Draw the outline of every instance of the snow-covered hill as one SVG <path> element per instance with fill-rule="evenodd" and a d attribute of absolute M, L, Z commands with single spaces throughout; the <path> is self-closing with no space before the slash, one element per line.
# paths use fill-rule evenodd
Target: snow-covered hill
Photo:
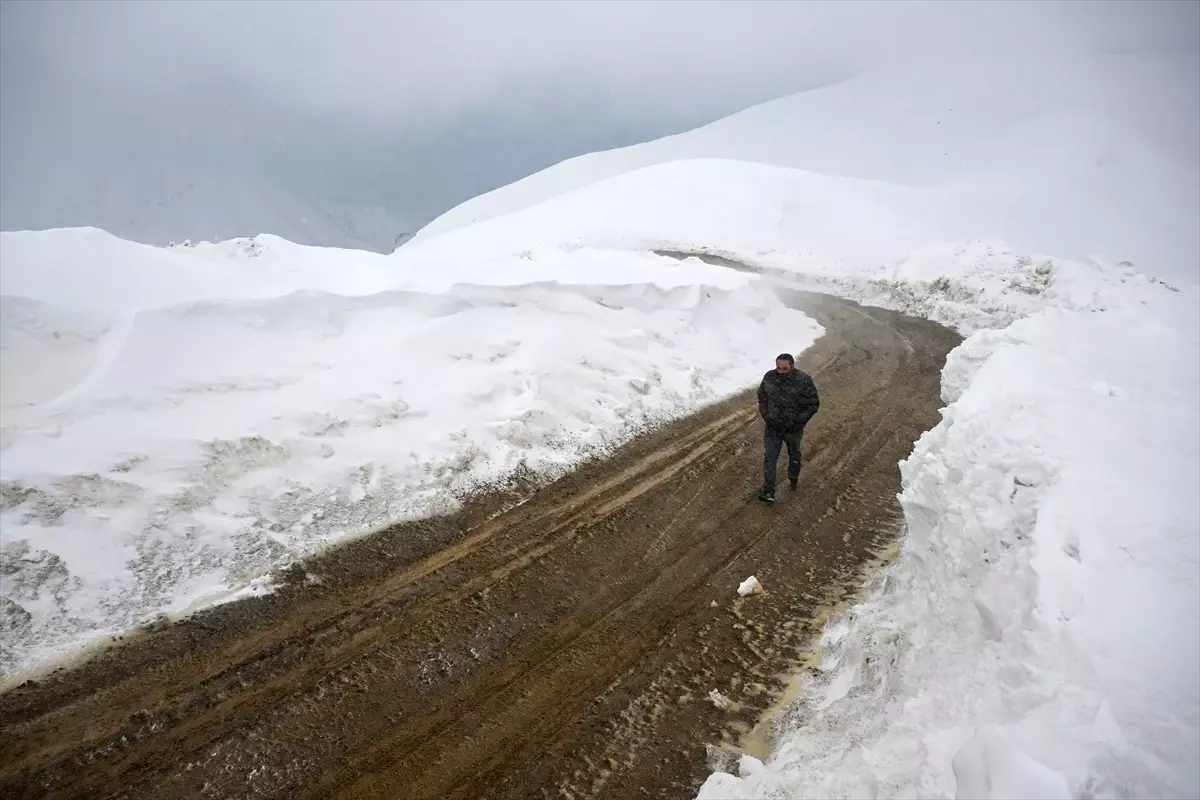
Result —
<path fill-rule="evenodd" d="M 569 162 L 459 208 L 391 256 L 298 246 L 270 236 L 194 247 L 146 248 L 91 230 L 0 234 L 2 382 L 0 617 L 5 672 L 36 663 L 106 632 L 255 588 L 258 576 L 315 546 L 452 504 L 455 494 L 525 465 L 553 474 L 653 422 L 750 385 L 775 351 L 801 348 L 822 331 L 776 301 L 770 283 L 810 286 L 942 320 L 969 335 L 943 372 L 944 418 L 902 465 L 908 538 L 865 602 L 830 623 L 824 668 L 786 718 L 773 759 L 712 776 L 702 796 L 1196 796 L 1200 785 L 1200 451 L 1200 288 L 1196 284 L 1199 103 L 1196 56 L 1024 59 L 999 70 L 968 62 L 862 79 L 763 106 L 692 134 Z M 653 250 L 719 253 L 761 271 L 761 276 L 654 254 Z"/>
<path fill-rule="evenodd" d="M 1200 59 L 1195 53 L 1174 55 L 1072 56 L 987 56 L 971 61 L 932 61 L 900 70 L 872 74 L 772 101 L 692 131 L 635 146 L 581 156 L 463 203 L 419 230 L 414 242 L 518 210 L 584 185 L 655 164 L 695 158 L 738 159 L 922 190 L 923 205 L 912 210 L 903 192 L 895 191 L 889 215 L 915 215 L 925 228 L 939 229 L 945 239 L 999 238 L 1021 249 L 1077 258 L 1096 254 L 1133 261 L 1157 275 L 1196 282 L 1200 249 L 1200 158 L 1192 133 L 1197 129 Z M 875 220 L 854 211 L 839 226 L 875 236 Z"/>

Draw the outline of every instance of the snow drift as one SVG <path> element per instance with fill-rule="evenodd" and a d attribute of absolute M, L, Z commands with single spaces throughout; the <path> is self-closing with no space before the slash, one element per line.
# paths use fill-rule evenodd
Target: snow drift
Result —
<path fill-rule="evenodd" d="M 938 223 L 937 199 L 922 190 L 726 159 L 696 159 L 651 165 L 573 189 L 551 200 L 469 226 L 470 238 L 452 234 L 413 241 L 395 254 L 403 262 L 452 266 L 467 256 L 480 260 L 524 252 L 536 256 L 538 246 L 641 250 L 659 248 L 749 254 L 753 264 L 776 265 L 784 269 L 833 270 L 836 275 L 871 268 L 921 246 L 949 239 L 948 227 Z"/>
<path fill-rule="evenodd" d="M 95 231 L 0 234 L 3 365 L 2 558 L 4 638 L 0 661 L 6 673 L 41 662 L 90 638 L 131 628 L 157 615 L 232 597 L 290 560 L 336 540 L 453 507 L 458 496 L 524 469 L 549 478 L 646 428 L 745 387 L 760 375 L 761 352 L 804 348 L 821 329 L 737 272 L 640 253 L 557 250 L 557 257 L 492 264 L 491 285 L 458 283 L 449 272 L 409 271 L 371 254 L 303 248 L 272 238 L 192 248 L 158 248 L 128 243 Z"/>

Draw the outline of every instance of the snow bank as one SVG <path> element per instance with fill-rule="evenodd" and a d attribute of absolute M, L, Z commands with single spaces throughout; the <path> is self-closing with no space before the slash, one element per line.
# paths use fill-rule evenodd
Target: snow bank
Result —
<path fill-rule="evenodd" d="M 780 722 L 780 743 L 764 769 L 739 777 L 716 772 L 698 797 L 1196 797 L 1200 790 L 1200 484 L 1200 291 L 1180 291 L 1149 281 L 1128 266 L 1015 257 L 1001 244 L 976 244 L 932 250 L 880 271 L 887 280 L 840 283 L 846 293 L 945 320 L 974 333 L 950 355 L 943 374 L 944 421 L 920 439 L 912 455 L 901 464 L 907 535 L 899 558 L 876 578 L 869 599 L 830 621 L 824 632 L 822 669 Z"/>
<path fill-rule="evenodd" d="M 270 237 L 191 248 L 158 248 L 121 241 L 97 231 L 0 234 L 4 384 L 0 576 L 1 665 L 6 674 L 44 661 L 97 637 L 132 627 L 160 613 L 187 609 L 234 596 L 261 576 L 331 541 L 454 507 L 456 496 L 526 468 L 549 478 L 658 421 L 681 415 L 752 384 L 761 373 L 762 353 L 806 348 L 821 328 L 736 271 L 638 253 L 552 249 L 533 259 L 518 256 L 429 273 L 369 254 L 299 247 Z M 489 278 L 493 286 L 458 282 L 468 277 Z"/>
<path fill-rule="evenodd" d="M 1155 286 L 1172 293 L 1180 287 L 1145 275 L 1135 264 L 1095 258 L 1076 261 L 1019 252 L 1004 242 L 981 240 L 924 247 L 894 261 L 872 268 L 833 274 L 827 269 L 798 274 L 776 269 L 775 278 L 789 284 L 832 293 L 938 322 L 967 335 L 982 329 L 1000 328 L 1048 307 L 1081 311 L 1102 311 L 1126 306 Z M 1158 292 L 1150 291 L 1149 298 L 1157 298 Z"/>
<path fill-rule="evenodd" d="M 272 235 L 221 242 L 158 247 L 125 240 L 93 227 L 38 231 L 4 232 L 0 237 L 4 267 L 0 274 L 0 294 L 27 298 L 64 307 L 115 314 L 206 299 L 270 298 L 302 288 L 365 295 L 396 286 L 392 263 L 384 256 L 368 252 L 297 245 Z"/>
<path fill-rule="evenodd" d="M 1097 55 L 1023 53 L 929 61 L 901 69 L 882 71 L 765 103 L 698 129 L 635 146 L 581 156 L 461 204 L 421 229 L 410 246 L 465 226 L 513 213 L 589 184 L 665 162 L 696 159 L 733 159 L 891 185 L 896 202 L 884 216 L 912 215 L 944 234 L 914 246 L 976 238 L 1005 240 L 1024 252 L 1049 252 L 1074 259 L 1096 254 L 1135 261 L 1144 271 L 1195 282 L 1199 249 L 1200 163 L 1195 145 L 1200 109 L 1197 99 L 1200 58 L 1196 53 Z M 857 225 L 864 236 L 875 236 L 875 217 L 855 214 L 840 221 L 838 228 Z M 902 189 L 922 191 L 922 203 L 909 209 Z"/>

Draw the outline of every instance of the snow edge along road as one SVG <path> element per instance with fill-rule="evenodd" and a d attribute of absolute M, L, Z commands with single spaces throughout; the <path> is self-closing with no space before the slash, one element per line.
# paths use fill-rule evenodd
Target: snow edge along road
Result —
<path fill-rule="evenodd" d="M 859 279 L 793 275 L 784 281 L 949 323 L 968 336 L 949 356 L 943 375 L 943 421 L 920 438 L 902 464 L 905 535 L 899 558 L 874 577 L 868 598 L 832 618 L 823 631 L 824 663 L 806 683 L 806 694 L 775 721 L 780 743 L 768 764 L 746 761 L 739 777 L 717 771 L 699 792 L 699 798 L 762 797 L 782 792 L 807 796 L 1003 796 L 1190 797 L 1200 793 L 1200 678 L 1200 593 L 1197 589 L 1199 512 L 1189 500 L 1200 481 L 1196 403 L 1200 395 L 1197 294 L 1148 279 L 1130 265 L 1017 256 L 999 243 L 977 242 L 918 255 Z M 1126 546 L 1136 530 L 1137 550 Z"/>

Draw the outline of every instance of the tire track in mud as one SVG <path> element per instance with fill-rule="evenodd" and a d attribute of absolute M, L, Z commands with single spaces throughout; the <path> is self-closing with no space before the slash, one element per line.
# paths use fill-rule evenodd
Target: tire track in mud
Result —
<path fill-rule="evenodd" d="M 387 797 L 692 796 L 722 754 L 731 752 L 785 688 L 785 675 L 801 666 L 821 610 L 854 593 L 864 570 L 898 532 L 899 461 L 938 419 L 941 365 L 960 337 L 933 323 L 820 295 L 787 292 L 787 298 L 826 326 L 826 334 L 797 361 L 818 381 L 823 407 L 806 432 L 801 489 L 767 508 L 754 500 L 761 476 L 761 425 L 751 390 L 646 436 L 526 498 L 518 490 L 477 498 L 458 516 L 403 525 L 337 549 L 294 570 L 287 586 L 272 596 L 230 604 L 138 636 L 88 662 L 0 695 L 0 793 L 13 797 Z M 767 589 L 762 595 L 737 598 L 736 584 L 753 572 Z M 707 700 L 714 688 L 733 702 L 722 710 Z"/>

